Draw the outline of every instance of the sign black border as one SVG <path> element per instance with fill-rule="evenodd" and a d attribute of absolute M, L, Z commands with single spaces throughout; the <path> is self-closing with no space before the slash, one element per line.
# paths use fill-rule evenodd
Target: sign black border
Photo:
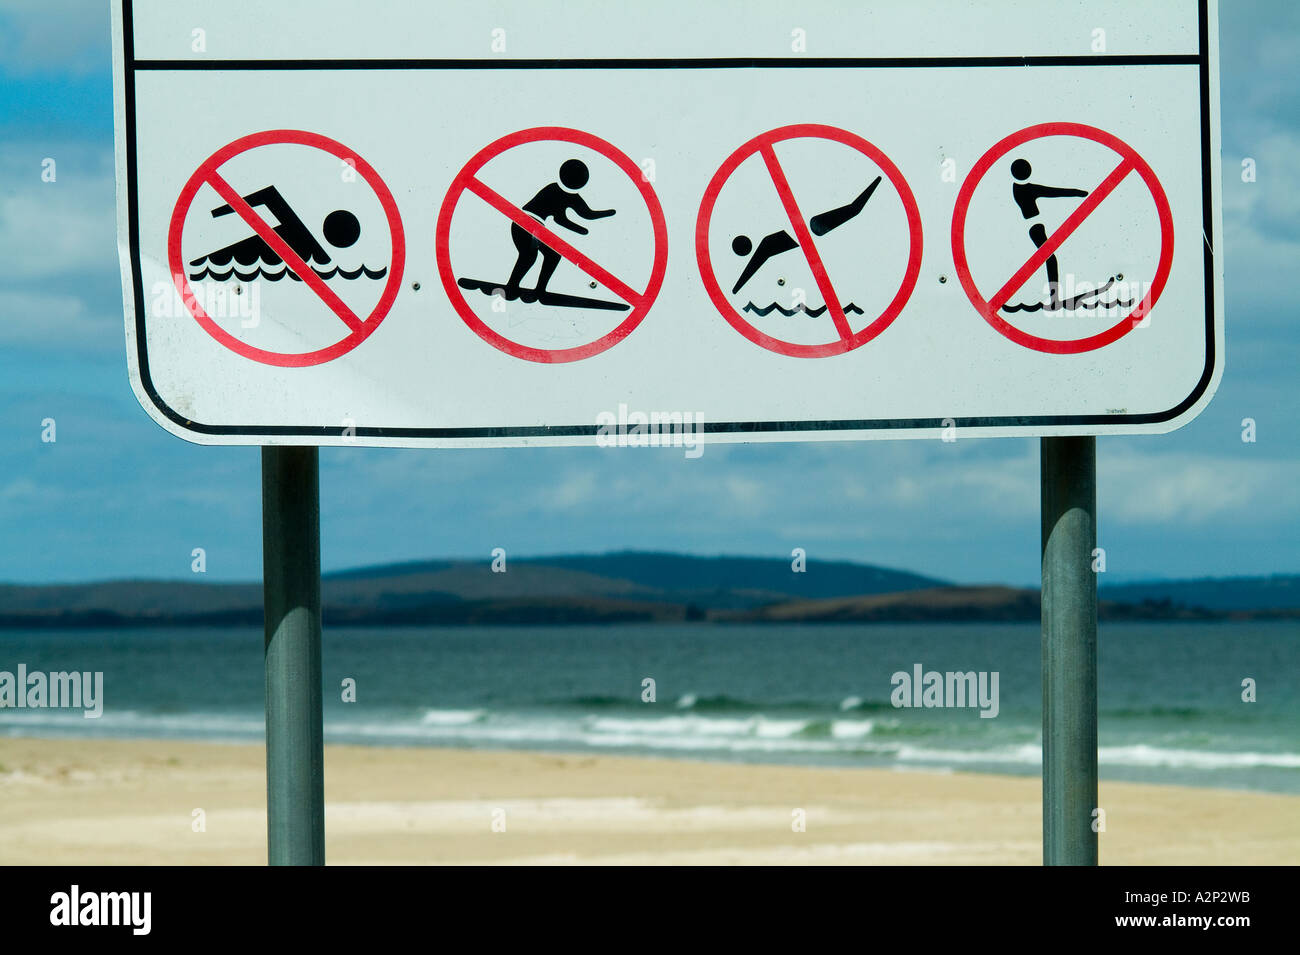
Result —
<path fill-rule="evenodd" d="M 207 435 L 298 437 L 312 439 L 343 436 L 345 427 L 206 425 L 186 418 L 167 405 L 156 391 L 149 372 L 146 344 L 143 285 L 140 267 L 135 105 L 135 72 L 140 71 L 330 70 L 553 69 L 791 68 L 828 67 L 868 68 L 1165 65 L 1198 65 L 1200 77 L 1202 196 L 1203 211 L 1206 338 L 1206 365 L 1191 395 L 1166 412 L 1142 414 L 1065 415 L 774 422 L 704 422 L 704 433 L 761 435 L 788 432 L 831 432 L 938 429 L 951 425 L 963 428 L 1016 428 L 1159 423 L 1175 419 L 1202 398 L 1212 380 L 1216 361 L 1211 108 L 1208 0 L 1199 0 L 1199 52 L 1194 55 L 1117 55 L 1014 57 L 600 59 L 421 60 L 417 59 L 299 60 L 137 60 L 134 53 L 133 0 L 122 0 L 123 64 L 128 230 L 136 321 L 136 344 L 140 383 L 158 411 L 185 431 Z M 596 436 L 598 424 L 544 427 L 452 428 L 353 428 L 356 437 L 447 439 L 473 439 Z"/>

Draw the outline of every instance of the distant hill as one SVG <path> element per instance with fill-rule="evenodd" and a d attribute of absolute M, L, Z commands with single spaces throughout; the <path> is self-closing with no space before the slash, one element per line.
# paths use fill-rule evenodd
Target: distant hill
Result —
<path fill-rule="evenodd" d="M 732 614 L 731 619 L 758 622 L 848 623 L 893 622 L 1000 622 L 1035 621 L 1040 618 L 1040 594 L 1038 590 L 995 586 L 949 586 L 908 592 L 806 601 L 790 601 Z M 1176 607 L 1164 602 L 1124 603 L 1099 599 L 1098 614 L 1100 620 L 1210 620 L 1224 618 L 1224 614 L 1202 608 Z"/>
<path fill-rule="evenodd" d="M 908 572 L 849 562 L 807 561 L 805 572 L 795 573 L 787 559 L 694 556 L 630 551 L 620 553 L 508 559 L 506 573 L 492 573 L 490 561 L 437 560 L 364 567 L 326 574 L 321 581 L 324 619 L 342 623 L 503 622 L 582 620 L 702 619 L 709 611 L 745 609 L 782 601 L 905 591 L 944 585 L 941 580 Z M 207 584 L 199 582 L 126 580 L 87 584 L 38 586 L 0 585 L 0 625 L 106 625 L 118 623 L 235 623 L 262 619 L 261 584 Z"/>
<path fill-rule="evenodd" d="M 1266 577 L 1206 578 L 1187 580 L 1142 582 L 1099 586 L 1099 594 L 1102 598 L 1125 602 L 1160 601 L 1167 600 L 1176 605 L 1226 611 L 1269 610 L 1300 608 L 1300 575 L 1275 575 Z"/>
<path fill-rule="evenodd" d="M 0 615 L 64 615 L 100 612 L 137 617 L 224 613 L 261 605 L 262 591 L 260 583 L 236 584 L 207 584 L 200 579 L 182 581 L 128 580 L 66 585 L 0 585 Z"/>
<path fill-rule="evenodd" d="M 862 622 L 892 620 L 1032 620 L 1038 616 L 1038 591 L 996 586 L 964 587 L 910 572 L 845 561 L 808 561 L 805 572 L 795 574 L 787 558 L 710 557 L 630 551 L 616 553 L 508 559 L 506 573 L 492 573 L 489 560 L 436 560 L 365 567 L 327 574 L 322 580 L 323 614 L 326 625 L 594 623 L 704 620 L 740 622 Z M 0 585 L 0 626 L 32 627 L 260 624 L 263 594 L 259 583 L 207 584 L 193 580 L 169 581 L 126 580 L 74 585 Z M 1217 619 L 1229 616 L 1300 616 L 1299 577 L 1116 585 L 1101 588 L 1101 616 L 1111 619 Z"/>
<path fill-rule="evenodd" d="M 790 560 L 746 557 L 707 557 L 627 551 L 602 555 L 563 556 L 520 562 L 561 568 L 629 581 L 657 591 L 670 599 L 709 608 L 743 607 L 780 600 L 798 598 L 810 599 L 867 594 L 893 593 L 942 586 L 949 582 L 909 572 L 858 563 L 808 560 L 804 572 L 794 573 Z"/>
<path fill-rule="evenodd" d="M 804 601 L 791 601 L 764 607 L 738 615 L 739 619 L 775 622 L 838 622 L 983 620 L 1013 621 L 1037 619 L 1039 614 L 1039 596 L 1037 591 L 998 586 L 978 587 L 951 586 L 909 592 Z"/>
<path fill-rule="evenodd" d="M 386 600 L 410 599 L 435 593 L 466 600 L 521 598 L 594 597 L 680 603 L 705 608 L 744 608 L 784 600 L 896 592 L 945 585 L 944 581 L 908 572 L 849 562 L 808 561 L 804 572 L 794 573 L 789 560 L 745 557 L 700 557 L 662 553 L 626 551 L 602 555 L 566 555 L 532 558 L 508 558 L 506 574 L 492 573 L 489 561 L 435 561 L 392 564 L 327 574 L 322 582 L 326 603 L 363 604 L 382 592 Z"/>

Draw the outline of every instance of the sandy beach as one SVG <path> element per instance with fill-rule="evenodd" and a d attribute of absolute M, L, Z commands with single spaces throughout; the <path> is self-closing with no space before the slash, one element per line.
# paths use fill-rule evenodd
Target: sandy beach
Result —
<path fill-rule="evenodd" d="M 327 861 L 332 864 L 755 864 L 1037 864 L 1040 860 L 1039 779 L 986 775 L 742 765 L 614 757 L 436 749 L 329 746 L 326 752 Z M 8 739 L 0 741 L 0 862 L 7 864 L 262 864 L 265 860 L 264 750 L 259 746 L 187 742 Z M 1101 799 L 1108 821 L 1100 842 L 1102 864 L 1293 864 L 1300 860 L 1300 797 L 1296 796 L 1102 782 Z M 795 810 L 804 810 L 805 832 L 792 831 Z M 204 832 L 193 831 L 195 809 L 203 810 Z"/>

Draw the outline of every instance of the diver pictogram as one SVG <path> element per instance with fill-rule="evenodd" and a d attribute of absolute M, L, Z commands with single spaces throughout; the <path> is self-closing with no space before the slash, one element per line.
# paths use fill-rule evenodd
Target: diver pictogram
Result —
<path fill-rule="evenodd" d="M 794 357 L 828 357 L 854 350 L 875 338 L 897 317 L 915 287 L 920 268 L 922 241 L 919 210 L 910 188 L 897 167 L 880 149 L 858 135 L 836 127 L 803 124 L 775 129 L 755 137 L 732 153 L 713 176 L 701 204 L 696 227 L 697 261 L 706 290 L 722 317 L 748 340 L 777 353 Z M 735 272 L 723 248 L 744 261 Z M 806 301 L 810 291 L 821 303 Z"/>

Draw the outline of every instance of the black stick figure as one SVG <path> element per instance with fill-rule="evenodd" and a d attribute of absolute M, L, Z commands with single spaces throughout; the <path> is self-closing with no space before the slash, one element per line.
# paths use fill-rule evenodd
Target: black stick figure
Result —
<path fill-rule="evenodd" d="M 736 236 L 732 243 L 732 249 L 738 256 L 747 256 L 753 253 L 733 287 L 732 294 L 736 294 L 768 260 L 775 256 L 799 247 L 799 242 L 784 229 L 770 234 L 761 239 L 755 251 L 752 241 L 745 235 Z M 813 216 L 809 223 L 811 234 L 818 236 L 824 235 L 860 214 L 882 179 L 879 175 L 852 202 Z"/>
<path fill-rule="evenodd" d="M 616 210 L 594 211 L 576 192 L 587 184 L 589 175 L 586 165 L 578 159 L 571 159 L 560 165 L 559 182 L 552 182 L 542 188 L 521 208 L 543 223 L 549 218 L 553 218 L 556 224 L 581 235 L 589 234 L 587 228 L 569 219 L 567 213 L 571 210 L 584 219 L 593 220 L 614 215 Z M 507 291 L 518 291 L 521 282 L 540 254 L 543 260 L 536 288 L 538 294 L 544 293 L 553 273 L 561 260 L 561 255 L 517 224 L 512 224 L 511 236 L 519 255 L 507 284 Z"/>
<path fill-rule="evenodd" d="M 275 187 L 271 185 L 241 198 L 251 207 L 261 206 L 269 210 L 278 223 L 272 230 L 307 264 L 328 265 L 331 260 L 329 255 Z M 206 261 L 216 266 L 225 266 L 232 261 L 246 267 L 260 262 L 272 266 L 279 264 L 282 259 L 263 238 L 254 235 L 191 261 L 190 266 L 202 266 Z M 322 233 L 326 241 L 335 248 L 348 248 L 360 237 L 360 225 L 355 215 L 346 210 L 336 210 L 325 217 L 322 224 Z M 211 214 L 214 218 L 232 214 L 233 208 L 227 204 L 214 209 Z"/>
<path fill-rule="evenodd" d="M 1012 187 L 1013 197 L 1025 220 L 1036 219 L 1040 214 L 1037 202 L 1039 198 L 1071 197 L 1086 197 L 1089 193 L 1084 190 L 1044 186 L 1026 181 L 1032 173 L 1032 167 L 1027 160 L 1020 158 L 1012 162 L 1011 173 L 1017 181 Z M 1058 310 L 1063 306 L 1059 296 L 1059 275 L 1057 259 L 1054 254 L 1047 258 L 1046 265 L 1051 310 Z M 1039 221 L 1030 227 L 1029 234 L 1036 247 L 1041 247 L 1047 240 L 1046 227 Z"/>

